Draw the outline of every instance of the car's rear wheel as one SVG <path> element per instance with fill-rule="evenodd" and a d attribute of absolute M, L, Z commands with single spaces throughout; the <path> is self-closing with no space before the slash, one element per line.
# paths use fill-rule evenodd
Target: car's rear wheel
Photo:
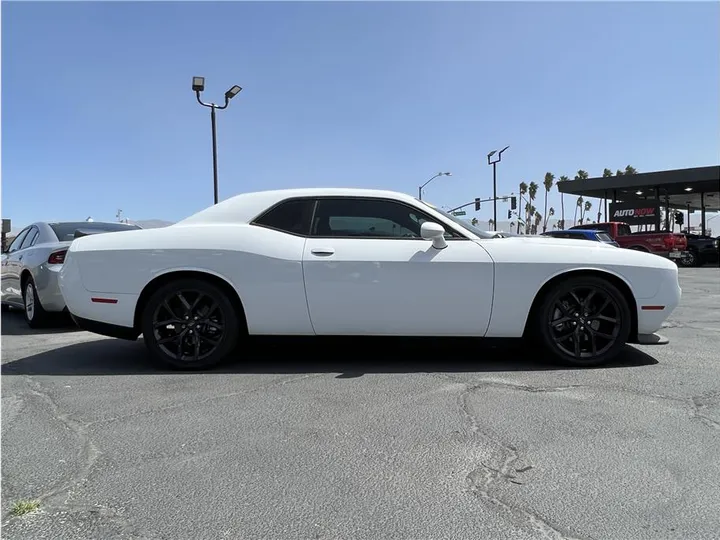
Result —
<path fill-rule="evenodd" d="M 29 277 L 24 286 L 23 292 L 24 314 L 26 322 L 30 328 L 42 328 L 47 324 L 49 317 L 48 313 L 43 307 L 39 299 L 33 278 Z"/>
<path fill-rule="evenodd" d="M 221 289 L 209 282 L 199 279 L 181 279 L 164 285 L 154 292 L 149 299 L 143 311 L 142 320 L 142 329 L 144 340 L 155 361 L 175 369 L 202 369 L 214 366 L 223 361 L 235 348 L 240 331 L 238 316 L 232 303 Z"/>
<path fill-rule="evenodd" d="M 537 334 L 544 347 L 561 363 L 574 366 L 597 366 L 612 360 L 623 348 L 629 337 L 632 325 L 632 313 L 627 301 L 621 291 L 607 280 L 592 276 L 565 279 L 551 289 L 544 298 L 540 308 L 536 313 L 536 324 Z"/>

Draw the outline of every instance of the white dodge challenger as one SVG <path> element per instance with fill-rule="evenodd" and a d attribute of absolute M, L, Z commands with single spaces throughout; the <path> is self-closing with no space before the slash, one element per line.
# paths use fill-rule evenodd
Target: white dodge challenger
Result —
<path fill-rule="evenodd" d="M 180 370 L 204 368 L 217 364 L 241 346 L 247 335 L 444 336 L 490 338 L 523 338 L 534 341 L 558 361 L 577 366 L 599 365 L 615 357 L 627 343 L 664 344 L 668 341 L 655 333 L 680 301 L 677 265 L 659 256 L 593 242 L 541 237 L 495 237 L 411 196 L 391 191 L 317 188 L 268 191 L 242 194 L 221 202 L 167 228 L 128 231 L 120 235 L 95 235 L 78 238 L 72 242 L 60 274 L 60 289 L 70 313 L 80 328 L 103 335 L 134 340 L 142 334 L 153 358 Z"/>

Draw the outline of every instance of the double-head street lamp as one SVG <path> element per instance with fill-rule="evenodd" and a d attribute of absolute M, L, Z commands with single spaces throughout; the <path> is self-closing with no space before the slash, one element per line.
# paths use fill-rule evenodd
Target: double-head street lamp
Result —
<path fill-rule="evenodd" d="M 496 231 L 497 229 L 497 191 L 496 170 L 496 166 L 501 160 L 502 153 L 510 147 L 508 145 L 498 152 L 497 150 L 491 151 L 487 156 L 489 166 L 492 165 L 493 169 L 493 230 Z M 496 159 L 492 158 L 497 154 Z"/>
<path fill-rule="evenodd" d="M 216 114 L 216 109 L 224 109 L 228 107 L 230 99 L 239 94 L 242 89 L 238 84 L 233 86 L 225 93 L 224 100 L 224 105 L 220 106 L 214 103 L 205 103 L 201 100 L 200 95 L 204 90 L 205 78 L 197 76 L 192 78 L 192 90 L 195 92 L 198 103 L 211 109 L 212 146 L 213 162 L 214 198 L 214 204 L 218 204 L 218 181 L 217 158 Z"/>
<path fill-rule="evenodd" d="M 419 186 L 418 190 L 419 200 L 422 200 L 422 192 L 423 188 L 436 178 L 442 176 L 452 176 L 452 172 L 440 172 L 436 174 L 423 184 L 424 185 Z"/>

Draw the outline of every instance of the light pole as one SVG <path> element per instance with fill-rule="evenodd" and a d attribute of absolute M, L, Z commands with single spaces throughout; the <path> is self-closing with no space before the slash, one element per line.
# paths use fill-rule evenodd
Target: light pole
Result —
<path fill-rule="evenodd" d="M 498 152 L 495 150 L 491 151 L 487 156 L 489 166 L 492 165 L 493 169 L 493 209 L 494 213 L 493 218 L 493 230 L 496 231 L 497 229 L 497 191 L 496 168 L 497 163 L 501 161 L 501 157 L 503 152 L 509 148 L 508 145 Z M 492 158 L 497 152 L 497 159 L 493 161 Z"/>
<path fill-rule="evenodd" d="M 436 174 L 423 184 L 424 185 L 419 186 L 418 190 L 419 200 L 422 200 L 422 192 L 423 188 L 436 178 L 442 176 L 452 176 L 452 172 L 440 172 Z"/>
<path fill-rule="evenodd" d="M 192 78 L 192 90 L 195 92 L 198 103 L 211 109 L 212 148 L 213 160 L 213 174 L 214 196 L 214 204 L 218 204 L 218 180 L 217 157 L 216 115 L 216 109 L 221 110 L 227 108 L 230 100 L 238 94 L 243 89 L 237 85 L 232 86 L 225 94 L 224 99 L 224 105 L 220 106 L 214 103 L 205 103 L 201 100 L 200 95 L 204 90 L 204 77 L 196 77 Z"/>

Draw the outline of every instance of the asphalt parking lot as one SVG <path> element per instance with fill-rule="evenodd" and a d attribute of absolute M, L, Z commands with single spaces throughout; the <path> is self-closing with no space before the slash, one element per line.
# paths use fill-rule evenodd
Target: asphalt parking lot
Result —
<path fill-rule="evenodd" d="M 265 343 L 254 356 L 209 373 L 164 373 L 149 366 L 143 344 L 103 338 L 65 327 L 29 332 L 17 311 L 2 314 L 2 536 L 7 539 L 379 539 L 718 539 L 720 506 L 720 269 L 707 267 L 680 270 L 684 298 L 662 332 L 672 340 L 664 347 L 629 347 L 617 363 L 600 369 L 564 369 L 542 364 L 533 350 L 479 348 L 475 342 L 327 342 L 320 346 L 301 342 Z M 12 518 L 11 505 L 27 498 L 40 500 L 39 511 Z"/>

